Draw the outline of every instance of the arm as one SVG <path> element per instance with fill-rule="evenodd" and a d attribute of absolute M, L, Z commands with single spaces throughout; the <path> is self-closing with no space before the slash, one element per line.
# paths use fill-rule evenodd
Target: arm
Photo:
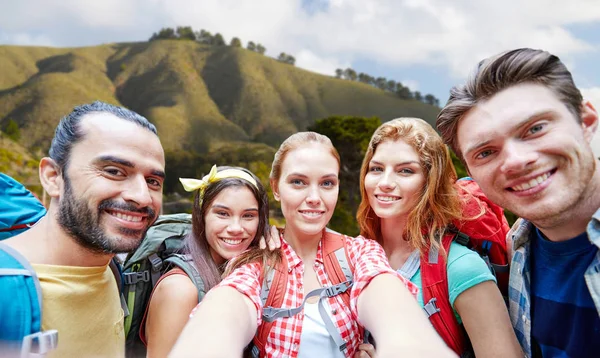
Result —
<path fill-rule="evenodd" d="M 222 358 L 240 357 L 246 345 L 252 340 L 257 328 L 257 310 L 255 304 L 245 295 L 241 293 L 234 288 L 226 286 L 219 286 L 209 292 L 197 307 L 196 311 L 184 329 L 180 337 L 171 352 L 170 357 L 196 357 L 201 351 L 202 357 L 213 358 Z"/>
<path fill-rule="evenodd" d="M 517 340 L 509 319 L 508 313 L 498 287 L 493 281 L 486 281 L 470 288 L 459 295 L 454 302 L 454 306 L 461 318 L 472 344 L 477 357 L 523 357 L 524 355 Z"/>
<path fill-rule="evenodd" d="M 197 304 L 198 300 L 198 296 L 196 287 L 188 277 L 183 275 L 176 274 L 167 277 L 160 281 L 153 292 L 149 305 L 147 318 L 145 327 L 147 346 L 147 357 L 165 357 L 171 349 L 188 320 L 190 313 Z"/>
<path fill-rule="evenodd" d="M 381 358 L 402 356 L 427 357 L 455 357 L 454 353 L 447 347 L 428 321 L 421 308 L 400 279 L 392 273 L 385 273 L 374 277 L 368 285 L 360 294 L 358 298 L 357 308 L 359 320 L 373 335 L 377 343 L 377 356 Z"/>
<path fill-rule="evenodd" d="M 403 356 L 454 357 L 453 352 L 447 347 L 428 321 L 423 311 L 419 306 L 414 296 L 417 292 L 417 288 L 394 271 L 389 265 L 382 247 L 374 241 L 359 237 L 346 244 L 351 246 L 348 250 L 349 257 L 354 267 L 355 282 L 351 292 L 351 308 L 361 324 L 372 333 L 377 344 L 377 357 L 382 358 Z M 421 342 L 427 342 L 426 346 Z"/>

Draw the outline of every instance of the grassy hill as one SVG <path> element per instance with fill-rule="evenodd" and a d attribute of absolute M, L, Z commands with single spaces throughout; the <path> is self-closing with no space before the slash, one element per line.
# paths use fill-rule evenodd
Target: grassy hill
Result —
<path fill-rule="evenodd" d="M 167 150 L 180 150 L 207 153 L 224 142 L 255 142 L 276 146 L 291 133 L 304 129 L 315 120 L 330 115 L 378 116 L 384 120 L 400 116 L 417 116 L 432 121 L 437 113 L 436 108 L 414 100 L 402 100 L 393 95 L 361 83 L 342 80 L 297 68 L 245 49 L 226 46 L 209 46 L 190 41 L 162 40 L 153 42 L 113 44 L 82 48 L 64 48 L 0 46 L 0 127 L 11 118 L 21 127 L 21 145 L 37 155 L 46 152 L 55 127 L 61 117 L 78 104 L 98 100 L 123 105 L 140 113 L 157 125 L 162 142 Z"/>

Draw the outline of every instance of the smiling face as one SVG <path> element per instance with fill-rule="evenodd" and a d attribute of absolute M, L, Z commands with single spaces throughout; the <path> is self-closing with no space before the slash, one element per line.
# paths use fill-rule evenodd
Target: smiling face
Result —
<path fill-rule="evenodd" d="M 592 151 L 589 145 L 597 123 L 597 114 L 591 105 L 582 107 L 581 124 L 550 89 L 538 84 L 520 84 L 501 91 L 486 101 L 481 102 L 459 121 L 457 133 L 458 144 L 463 154 L 471 175 L 490 199 L 501 206 L 533 222 L 543 222 L 546 226 L 569 219 L 573 209 L 589 195 L 596 164 Z"/>
<path fill-rule="evenodd" d="M 418 154 L 413 148 L 403 140 L 386 140 L 378 145 L 368 166 L 368 170 L 364 180 L 364 185 L 370 205 L 377 216 L 382 220 L 406 218 L 415 207 L 419 201 L 421 193 L 425 184 L 425 177 Z"/>
<path fill-rule="evenodd" d="M 219 265 L 236 256 L 247 249 L 254 239 L 256 235 L 259 223 L 259 205 L 254 195 L 251 190 L 244 186 L 231 186 L 224 189 L 214 198 L 204 216 L 205 224 L 205 235 L 210 248 L 211 255 L 214 261 Z"/>
<path fill-rule="evenodd" d="M 339 165 L 337 160 L 331 153 L 331 147 L 315 142 L 308 142 L 288 152 L 281 166 L 281 175 L 277 182 L 272 181 L 273 190 L 276 200 L 281 201 L 281 209 L 286 220 L 286 235 L 289 230 L 295 235 L 314 236 L 320 235 L 333 215 L 337 201 L 339 190 Z"/>
<path fill-rule="evenodd" d="M 80 126 L 84 134 L 82 139 L 72 147 L 68 164 L 62 175 L 62 191 L 58 199 L 58 209 L 57 220 L 67 233 L 85 247 L 95 252 L 115 253 L 131 251 L 139 245 L 149 227 L 155 220 L 162 206 L 162 189 L 164 178 L 164 153 L 158 137 L 147 129 L 108 113 L 92 113 L 84 116 L 81 120 Z"/>

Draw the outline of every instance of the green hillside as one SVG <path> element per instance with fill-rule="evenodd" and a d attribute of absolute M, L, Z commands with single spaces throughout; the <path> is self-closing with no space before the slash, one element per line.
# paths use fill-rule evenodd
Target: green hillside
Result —
<path fill-rule="evenodd" d="M 342 80 L 318 74 L 279 62 L 269 57 L 240 48 L 204 45 L 193 41 L 161 40 L 150 42 L 106 45 L 70 49 L 38 47 L 0 46 L 0 127 L 11 118 L 18 123 L 21 129 L 20 144 L 37 154 L 47 151 L 54 128 L 61 116 L 70 111 L 73 106 L 98 99 L 130 108 L 142 114 L 157 125 L 163 144 L 167 150 L 181 150 L 206 153 L 223 142 L 257 142 L 275 146 L 290 134 L 304 129 L 317 119 L 332 115 L 377 116 L 385 120 L 400 116 L 417 116 L 432 121 L 438 111 L 435 107 L 413 100 L 402 100 L 391 94 L 361 83 Z"/>

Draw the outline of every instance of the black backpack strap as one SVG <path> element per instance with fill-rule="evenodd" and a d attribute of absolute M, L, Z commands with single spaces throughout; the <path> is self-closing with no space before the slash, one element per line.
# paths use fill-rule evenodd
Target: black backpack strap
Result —
<path fill-rule="evenodd" d="M 116 281 L 119 292 L 121 304 L 121 308 L 122 308 L 124 313 L 124 317 L 126 317 L 130 314 L 125 297 L 123 291 L 123 274 L 121 266 L 117 259 L 114 258 L 110 260 L 109 266 L 114 276 Z"/>

